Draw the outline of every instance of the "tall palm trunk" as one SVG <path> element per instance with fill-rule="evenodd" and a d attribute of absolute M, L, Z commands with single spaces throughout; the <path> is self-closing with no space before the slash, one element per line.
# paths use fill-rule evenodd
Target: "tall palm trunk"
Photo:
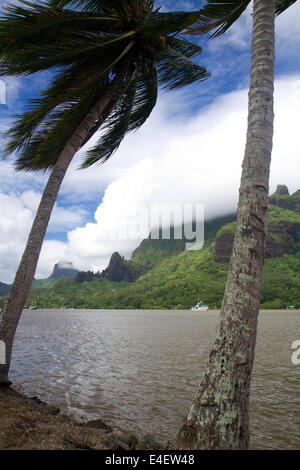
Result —
<path fill-rule="evenodd" d="M 275 0 L 254 0 L 251 73 L 250 81 L 247 138 L 239 196 L 236 233 L 216 340 L 211 351 L 206 369 L 198 391 L 188 414 L 174 439 L 168 443 L 168 449 L 247 449 L 249 442 L 249 419 L 248 415 L 250 382 L 255 350 L 258 314 L 260 303 L 266 232 L 266 214 L 268 203 L 269 181 L 269 172 L 272 146 L 273 126 L 274 45 Z"/>
<path fill-rule="evenodd" d="M 52 171 L 42 196 L 38 210 L 31 229 L 26 247 L 11 289 L 1 315 L 0 322 L 0 335 L 1 349 L 5 351 L 5 360 L 2 359 L 0 365 L 0 385 L 10 385 L 8 375 L 11 359 L 12 347 L 16 329 L 32 284 L 41 249 L 51 214 L 53 208 L 62 182 L 68 168 L 75 154 L 90 135 L 90 131 L 95 127 L 95 122 L 99 120 L 103 121 L 102 116 L 106 117 L 106 111 L 107 107 L 111 113 L 112 109 L 111 103 L 116 104 L 121 97 L 126 87 L 124 83 L 125 72 L 120 72 L 118 76 L 113 80 L 110 86 L 105 93 L 92 108 L 88 113 L 66 145 L 59 157 Z"/>

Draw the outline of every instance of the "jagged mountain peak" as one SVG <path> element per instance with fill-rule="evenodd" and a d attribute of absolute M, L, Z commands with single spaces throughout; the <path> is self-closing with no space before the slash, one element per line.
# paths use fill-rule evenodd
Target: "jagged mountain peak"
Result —
<path fill-rule="evenodd" d="M 74 277 L 77 275 L 78 271 L 74 266 L 72 262 L 66 261 L 60 261 L 54 265 L 53 271 L 49 278 L 53 278 L 55 279 L 66 278 Z"/>
<path fill-rule="evenodd" d="M 287 186 L 283 184 L 278 184 L 276 189 L 275 194 L 280 195 L 289 195 L 289 191 Z"/>

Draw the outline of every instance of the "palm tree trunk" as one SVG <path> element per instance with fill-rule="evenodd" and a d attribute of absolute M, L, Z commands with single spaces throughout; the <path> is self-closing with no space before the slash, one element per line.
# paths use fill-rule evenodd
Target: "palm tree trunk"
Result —
<path fill-rule="evenodd" d="M 32 284 L 41 249 L 51 214 L 53 208 L 62 182 L 68 168 L 75 154 L 85 141 L 96 121 L 106 117 L 106 109 L 112 110 L 111 101 L 116 105 L 125 90 L 124 75 L 124 71 L 119 73 L 105 93 L 98 101 L 88 113 L 66 145 L 59 157 L 52 171 L 42 196 L 38 210 L 31 229 L 26 247 L 11 289 L 4 307 L 1 313 L 0 324 L 0 341 L 1 349 L 5 351 L 5 359 L 0 361 L 0 385 L 10 385 L 8 375 L 11 359 L 12 347 L 16 329 Z"/>
<path fill-rule="evenodd" d="M 168 443 L 168 449 L 247 449 L 249 444 L 249 419 L 248 415 L 250 382 L 255 350 L 258 314 L 260 303 L 266 232 L 266 215 L 268 203 L 269 183 L 269 172 L 271 156 L 273 131 L 274 43 L 275 0 L 254 0 L 253 15 L 252 56 L 248 111 L 248 125 L 247 138 L 239 196 L 237 227 L 234 244 L 216 339 L 210 354 L 203 378 L 198 391 L 188 414 L 174 439 Z"/>

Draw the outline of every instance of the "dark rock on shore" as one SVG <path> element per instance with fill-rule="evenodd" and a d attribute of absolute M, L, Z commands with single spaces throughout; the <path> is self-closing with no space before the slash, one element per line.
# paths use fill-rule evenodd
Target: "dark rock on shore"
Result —
<path fill-rule="evenodd" d="M 35 396 L 30 398 L 10 387 L 0 387 L 0 449 L 23 450 L 68 450 L 77 449 L 100 450 L 115 450 L 160 449 L 164 448 L 152 436 L 144 436 L 140 438 L 131 431 L 118 431 L 114 430 L 100 419 L 93 420 L 83 424 L 76 421 L 65 414 L 59 412 L 58 408 L 47 404 Z"/>
<path fill-rule="evenodd" d="M 141 438 L 135 447 L 135 450 L 161 450 L 164 448 L 161 443 L 160 443 L 152 436 L 148 434 L 146 434 Z"/>
<path fill-rule="evenodd" d="M 110 426 L 100 419 L 96 419 L 87 422 L 83 424 L 83 426 L 93 428 L 100 429 L 104 431 L 105 432 L 112 432 L 112 430 L 111 426 Z"/>
<path fill-rule="evenodd" d="M 41 405 L 45 407 L 46 407 L 48 413 L 54 416 L 58 415 L 60 412 L 60 408 L 53 406 L 49 405 L 45 402 L 44 402 L 37 397 L 38 396 L 34 396 L 30 398 L 36 402 L 36 403 Z"/>

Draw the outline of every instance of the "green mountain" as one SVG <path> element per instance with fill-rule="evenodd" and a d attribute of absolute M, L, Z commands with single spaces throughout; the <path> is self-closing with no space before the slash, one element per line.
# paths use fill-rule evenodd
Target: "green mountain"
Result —
<path fill-rule="evenodd" d="M 45 288 L 50 288 L 56 283 L 58 279 L 65 278 L 74 278 L 78 274 L 78 270 L 74 268 L 71 262 L 60 262 L 55 264 L 52 274 L 48 278 L 42 279 L 34 279 L 32 285 L 32 289 Z M 10 291 L 11 285 L 0 283 L 0 296 L 4 296 Z M 4 302 L 2 301 L 0 305 Z"/>
<path fill-rule="evenodd" d="M 53 269 L 53 271 L 49 278 L 52 279 L 57 280 L 63 278 L 73 278 L 77 275 L 78 271 L 78 270 L 74 268 L 73 264 L 70 262 L 58 262 L 60 263 L 56 263 Z"/>
<path fill-rule="evenodd" d="M 4 296 L 5 295 L 9 292 L 10 288 L 10 285 L 0 282 L 0 296 Z"/>
<path fill-rule="evenodd" d="M 28 303 L 46 308 L 55 307 L 91 308 L 168 309 L 176 308 L 188 309 L 200 300 L 209 304 L 210 308 L 220 308 L 226 281 L 229 261 L 232 249 L 236 223 L 234 214 L 224 217 L 220 217 L 205 223 L 205 245 L 200 251 L 185 251 L 185 240 L 153 240 L 149 237 L 133 252 L 131 260 L 125 260 L 117 253 L 113 254 L 108 268 L 100 273 L 78 273 L 75 279 L 60 279 L 49 289 L 32 290 Z M 300 309 L 300 190 L 290 196 L 286 187 L 280 184 L 274 194 L 270 196 L 268 212 L 268 227 L 261 307 L 266 308 L 285 308 L 292 305 Z"/>
<path fill-rule="evenodd" d="M 71 262 L 59 262 L 54 265 L 52 274 L 48 278 L 42 279 L 37 279 L 39 280 L 34 279 L 32 284 L 32 288 L 48 288 L 54 285 L 59 279 L 64 278 L 75 278 L 79 271 L 75 268 Z"/>
<path fill-rule="evenodd" d="M 150 233 L 148 239 L 143 240 L 139 246 L 133 251 L 131 261 L 132 261 L 141 266 L 147 271 L 152 268 L 166 258 L 177 255 L 185 250 L 185 243 L 192 240 L 186 240 L 183 236 L 182 240 L 174 239 L 174 228 L 171 228 L 170 233 L 172 239 L 151 239 L 151 235 Z M 206 241 L 206 245 L 210 243 L 215 237 L 219 229 L 224 225 L 235 220 L 235 214 L 230 214 L 225 216 L 217 217 L 204 223 L 204 238 Z M 184 233 L 183 229 L 181 233 Z"/>

